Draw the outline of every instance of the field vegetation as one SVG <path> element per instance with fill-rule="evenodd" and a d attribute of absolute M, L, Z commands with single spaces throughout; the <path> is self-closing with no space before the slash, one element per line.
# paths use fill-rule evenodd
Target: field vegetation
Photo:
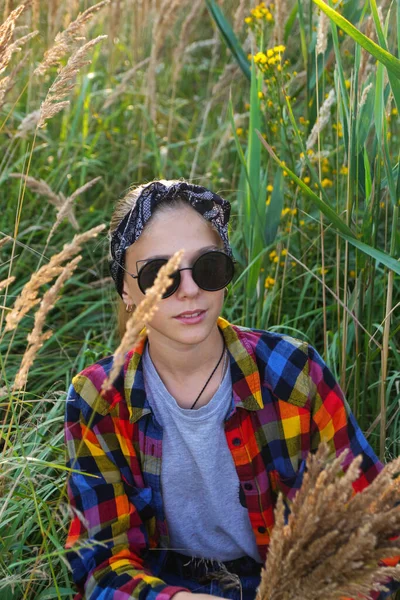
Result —
<path fill-rule="evenodd" d="M 63 547 L 69 522 L 63 430 L 64 404 L 71 377 L 86 366 L 116 351 L 125 325 L 117 316 L 121 305 L 108 270 L 108 224 L 116 200 L 133 184 L 181 177 L 212 189 L 232 202 L 230 239 L 238 265 L 221 315 L 235 324 L 285 333 L 313 344 L 334 372 L 364 433 L 384 463 L 398 456 L 400 444 L 399 259 L 399 217 L 400 1 L 358 0 L 276 0 L 258 3 L 247 0 L 177 0 L 29 1 L 19 5 L 12 0 L 0 1 L 0 146 L 0 297 L 0 599 L 71 599 L 74 594 Z"/>

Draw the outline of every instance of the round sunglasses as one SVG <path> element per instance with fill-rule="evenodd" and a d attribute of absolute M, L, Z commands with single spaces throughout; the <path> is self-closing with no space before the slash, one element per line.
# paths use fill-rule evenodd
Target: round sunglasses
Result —
<path fill-rule="evenodd" d="M 178 289 L 181 279 L 180 272 L 184 270 L 192 270 L 192 277 L 196 284 L 202 289 L 208 291 L 217 291 L 227 286 L 234 276 L 234 266 L 236 261 L 222 251 L 207 251 L 197 258 L 192 267 L 183 268 L 175 271 L 172 274 L 173 281 L 162 296 L 162 299 L 169 297 Z M 138 275 L 134 275 L 125 271 L 132 277 L 138 280 L 138 285 L 143 294 L 147 288 L 152 287 L 154 283 L 160 268 L 169 261 L 166 259 L 154 259 L 149 261 L 138 271 Z"/>

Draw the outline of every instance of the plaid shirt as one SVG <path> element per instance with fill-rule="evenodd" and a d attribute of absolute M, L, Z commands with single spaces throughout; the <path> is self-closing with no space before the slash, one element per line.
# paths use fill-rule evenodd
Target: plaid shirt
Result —
<path fill-rule="evenodd" d="M 145 393 L 142 357 L 146 341 L 145 337 L 125 357 L 124 365 L 112 388 L 103 397 L 98 391 L 112 367 L 113 355 L 103 358 L 72 378 L 66 405 L 65 430 L 69 466 L 68 494 L 73 516 L 65 546 L 78 592 L 74 599 L 167 600 L 182 588 L 168 585 L 158 577 L 169 540 L 161 493 L 162 430 L 155 420 Z M 233 390 L 231 408 L 225 419 L 225 435 L 245 497 L 251 524 L 261 558 L 265 561 L 274 520 L 274 509 L 278 492 L 282 491 L 286 499 L 291 500 L 301 484 L 307 453 L 316 450 L 322 440 L 328 442 L 333 456 L 350 447 L 344 468 L 358 453 L 363 455 L 361 476 L 352 485 L 359 492 L 373 480 L 383 467 L 364 437 L 333 375 L 316 350 L 307 343 L 279 333 L 236 326 L 219 316 L 218 325 L 223 333 L 229 354 Z M 151 570 L 147 561 L 151 554 Z"/>

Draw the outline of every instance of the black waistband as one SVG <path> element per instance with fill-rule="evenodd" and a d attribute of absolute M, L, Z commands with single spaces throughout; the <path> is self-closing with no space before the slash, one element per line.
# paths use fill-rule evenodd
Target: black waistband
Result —
<path fill-rule="evenodd" d="M 231 573 L 238 575 L 239 577 L 243 576 L 260 575 L 262 564 L 256 561 L 251 557 L 245 556 L 229 561 L 221 561 L 184 555 L 171 550 L 168 550 L 164 564 L 162 569 L 175 573 L 183 578 L 192 579 L 206 579 L 209 573 L 225 569 Z"/>

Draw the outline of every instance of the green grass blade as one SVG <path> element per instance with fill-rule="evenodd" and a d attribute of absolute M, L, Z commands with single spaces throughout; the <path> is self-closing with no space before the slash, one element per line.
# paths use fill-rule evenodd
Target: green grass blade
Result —
<path fill-rule="evenodd" d="M 251 76 L 250 69 L 248 63 L 247 57 L 231 26 L 224 16 L 220 8 L 216 3 L 215 0 L 206 0 L 207 7 L 211 15 L 222 35 L 227 46 L 238 63 L 244 74 L 250 82 Z"/>
<path fill-rule="evenodd" d="M 286 170 L 288 174 L 303 190 L 306 194 L 329 220 L 339 235 L 345 239 L 354 246 L 384 265 L 396 273 L 400 275 L 400 262 L 389 255 L 358 240 L 352 231 L 340 218 L 331 207 L 317 196 L 299 177 L 280 161 L 266 141 L 262 137 L 258 131 L 261 142 L 275 161 L 280 166 L 282 170 Z"/>
<path fill-rule="evenodd" d="M 398 77 L 400 77 L 400 60 L 371 40 L 361 32 L 345 18 L 329 6 L 322 0 L 313 0 L 314 3 L 336 24 L 356 42 L 360 45 L 378 60 L 387 67 L 388 71 L 390 71 Z"/>

